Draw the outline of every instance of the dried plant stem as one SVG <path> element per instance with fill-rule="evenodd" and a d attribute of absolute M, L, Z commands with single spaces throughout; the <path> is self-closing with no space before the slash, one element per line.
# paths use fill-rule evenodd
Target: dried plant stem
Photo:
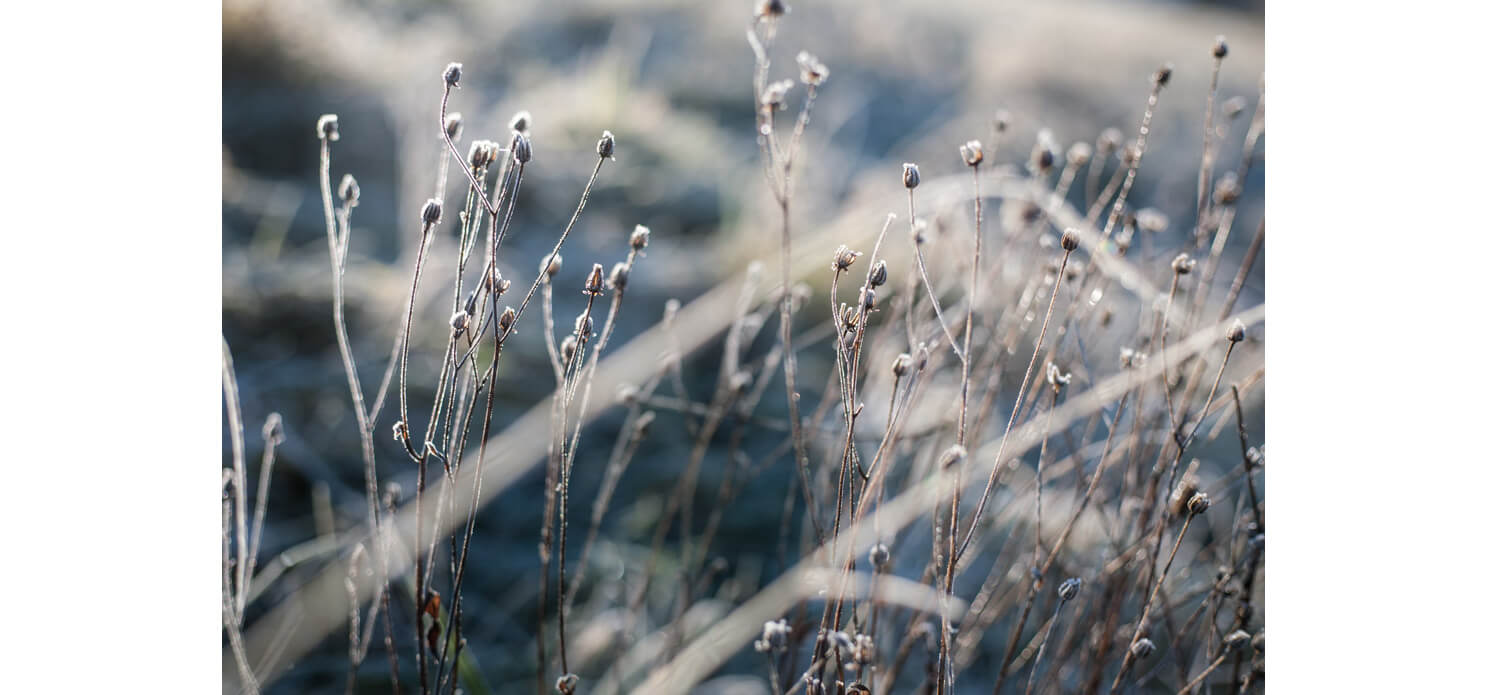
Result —
<path fill-rule="evenodd" d="M 222 339 L 221 366 L 232 453 L 233 521 L 235 525 L 234 543 L 236 548 L 235 581 L 231 586 L 235 588 L 235 596 L 230 599 L 231 614 L 235 617 L 234 627 L 240 628 L 246 601 L 246 576 L 249 539 L 247 533 L 245 451 L 240 397 L 230 349 L 224 335 Z"/>
<path fill-rule="evenodd" d="M 1161 573 L 1157 576 L 1150 594 L 1144 602 L 1140 617 L 1136 624 L 1131 641 L 1126 650 L 1120 667 L 1109 691 L 1112 694 L 1117 692 L 1124 677 L 1128 672 L 1135 659 L 1134 646 L 1143 636 L 1151 609 L 1167 575 L 1189 527 L 1196 514 L 1189 510 L 1182 527 L 1163 567 Z"/>
<path fill-rule="evenodd" d="M 1026 371 L 1017 395 L 995 458 L 987 485 L 966 528 L 964 539 L 960 542 L 957 554 L 963 554 L 973 540 L 976 529 L 991 493 L 1001 466 L 1006 447 L 1013 424 L 1016 420 L 1033 373 L 1053 310 L 1072 250 L 1066 250 L 1062 258 L 1059 270 L 1051 293 L 1047 310 Z"/>

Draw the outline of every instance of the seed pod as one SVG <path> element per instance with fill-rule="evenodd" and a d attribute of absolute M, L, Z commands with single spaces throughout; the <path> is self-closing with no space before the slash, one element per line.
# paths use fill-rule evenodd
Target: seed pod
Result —
<path fill-rule="evenodd" d="M 562 361 L 565 366 L 571 363 L 575 355 L 578 346 L 577 339 L 572 335 L 567 335 L 561 344 L 560 351 Z"/>
<path fill-rule="evenodd" d="M 503 311 L 499 319 L 499 326 L 502 332 L 503 337 L 509 333 L 517 317 L 515 310 L 508 305 Z"/>
<path fill-rule="evenodd" d="M 864 310 L 870 311 L 875 309 L 876 299 L 876 294 L 874 290 L 870 288 L 862 290 L 861 302 Z"/>
<path fill-rule="evenodd" d="M 781 0 L 760 0 L 756 7 L 755 14 L 756 18 L 778 18 L 789 12 L 789 7 Z"/>
<path fill-rule="evenodd" d="M 629 243 L 632 250 L 641 251 L 647 247 L 651 231 L 647 226 L 637 224 L 632 232 L 630 236 Z"/>
<path fill-rule="evenodd" d="M 467 161 L 472 170 L 477 170 L 482 169 L 488 166 L 493 158 L 494 154 L 494 149 L 491 142 L 487 140 L 475 140 L 471 144 L 467 157 Z"/>
<path fill-rule="evenodd" d="M 582 293 L 589 295 L 597 295 L 601 293 L 604 281 L 604 270 L 601 264 L 595 263 L 588 276 Z"/>
<path fill-rule="evenodd" d="M 457 88 L 462 75 L 462 64 L 457 62 L 452 62 L 444 69 L 443 78 L 447 86 Z"/>
<path fill-rule="evenodd" d="M 1155 651 L 1155 645 L 1149 638 L 1141 638 L 1134 643 L 1131 647 L 1131 652 L 1138 660 L 1147 658 Z"/>
<path fill-rule="evenodd" d="M 530 139 L 526 133 L 522 132 L 517 132 L 513 137 L 511 149 L 512 157 L 518 162 L 524 164 L 530 161 L 532 157 L 532 151 Z"/>
<path fill-rule="evenodd" d="M 998 133 L 1004 133 L 1008 128 L 1010 120 L 1010 113 L 1003 109 L 1000 109 L 995 112 L 993 119 L 993 128 Z"/>
<path fill-rule="evenodd" d="M 885 260 L 879 259 L 870 269 L 868 275 L 868 280 L 870 287 L 878 287 L 884 285 L 888 278 L 888 274 Z"/>
<path fill-rule="evenodd" d="M 580 339 L 586 339 L 592 334 L 593 328 L 593 322 L 591 317 L 587 312 L 576 316 L 574 332 Z"/>
<path fill-rule="evenodd" d="M 1228 55 L 1229 49 L 1225 38 L 1222 34 L 1215 38 L 1215 42 L 1212 48 L 1212 55 L 1217 59 L 1222 59 Z"/>
<path fill-rule="evenodd" d="M 440 201 L 436 199 L 428 199 L 421 211 L 421 219 L 426 227 L 432 227 L 440 221 L 442 213 L 442 206 Z"/>
<path fill-rule="evenodd" d="M 450 319 L 450 325 L 456 336 L 462 335 L 468 323 L 469 313 L 463 310 L 454 313 Z"/>
<path fill-rule="evenodd" d="M 855 260 L 858 256 L 862 255 L 861 252 L 857 252 L 850 249 L 845 245 L 839 245 L 833 255 L 832 269 L 838 271 L 845 271 Z"/>
<path fill-rule="evenodd" d="M 462 133 L 462 114 L 458 112 L 447 114 L 444 124 L 444 133 L 451 140 L 458 141 Z"/>
<path fill-rule="evenodd" d="M 509 122 L 509 127 L 512 131 L 525 134 L 530 131 L 531 114 L 525 110 L 521 110 L 516 113 Z"/>
<path fill-rule="evenodd" d="M 621 262 L 614 265 L 610 273 L 607 283 L 608 287 L 618 292 L 623 292 L 627 286 L 630 267 L 628 263 Z"/>
<path fill-rule="evenodd" d="M 1153 78 L 1154 83 L 1159 87 L 1163 87 L 1167 85 L 1172 75 L 1173 67 L 1172 63 L 1165 63 L 1154 73 Z"/>
<path fill-rule="evenodd" d="M 1171 268 L 1176 275 L 1185 275 L 1191 273 L 1196 265 L 1196 261 L 1185 253 L 1181 253 L 1171 262 Z"/>
<path fill-rule="evenodd" d="M 829 75 L 829 69 L 816 57 L 806 51 L 802 51 L 796 56 L 801 72 L 801 82 L 813 86 L 820 86 Z"/>
<path fill-rule="evenodd" d="M 916 163 L 903 163 L 903 183 L 907 189 L 914 189 L 920 184 L 920 173 Z"/>
<path fill-rule="evenodd" d="M 316 128 L 319 139 L 333 141 L 339 141 L 338 120 L 337 114 L 325 114 L 318 119 Z"/>
<path fill-rule="evenodd" d="M 596 146 L 596 151 L 601 158 L 613 158 L 615 147 L 615 139 L 613 134 L 609 130 L 604 130 Z"/>
<path fill-rule="evenodd" d="M 1235 343 L 1244 341 L 1246 337 L 1246 327 L 1244 323 L 1238 319 L 1235 319 L 1228 329 L 1226 336 L 1230 342 Z"/>
<path fill-rule="evenodd" d="M 883 571 L 892 557 L 887 546 L 881 542 L 873 545 L 869 553 L 869 559 L 874 568 Z"/>
<path fill-rule="evenodd" d="M 785 97 L 794 84 L 793 80 L 786 79 L 769 84 L 761 95 L 760 102 L 761 110 L 772 112 L 785 109 Z"/>
<path fill-rule="evenodd" d="M 539 267 L 539 273 L 543 275 L 543 281 L 548 282 L 560 271 L 562 264 L 562 258 L 560 253 L 554 253 L 545 257 Z"/>
<path fill-rule="evenodd" d="M 1058 588 L 1058 596 L 1063 601 L 1069 601 L 1074 599 L 1078 594 L 1082 585 L 1082 580 L 1078 577 L 1072 577 L 1064 581 Z"/>
<path fill-rule="evenodd" d="M 893 362 L 891 368 L 894 375 L 901 378 L 906 375 L 909 370 L 912 357 L 907 353 L 900 353 Z"/>
<path fill-rule="evenodd" d="M 1079 245 L 1079 239 L 1078 232 L 1073 228 L 1066 228 L 1061 237 L 1060 243 L 1062 248 L 1066 251 L 1071 252 L 1077 249 Z"/>
<path fill-rule="evenodd" d="M 1090 160 L 1092 156 L 1092 147 L 1086 142 L 1080 141 L 1071 145 L 1067 153 L 1069 163 L 1077 168 L 1085 166 Z"/>
<path fill-rule="evenodd" d="M 1229 206 L 1234 205 L 1239 198 L 1241 190 L 1237 175 L 1233 172 L 1228 172 L 1221 177 L 1215 186 L 1214 200 L 1222 205 Z"/>
<path fill-rule="evenodd" d="M 974 167 L 979 166 L 984 159 L 984 153 L 982 143 L 978 140 L 971 140 L 960 146 L 960 153 L 964 162 L 967 166 Z"/>
<path fill-rule="evenodd" d="M 349 207 L 354 207 L 358 204 L 360 192 L 359 185 L 355 178 L 350 174 L 345 174 L 340 183 L 338 189 L 338 194 L 341 199 Z"/>
<path fill-rule="evenodd" d="M 1211 505 L 1211 501 L 1208 495 L 1200 492 L 1195 494 L 1188 500 L 1187 505 L 1188 510 L 1191 514 L 1196 515 L 1205 513 Z"/>
<path fill-rule="evenodd" d="M 556 690 L 561 695 L 572 695 L 576 690 L 579 678 L 576 674 L 568 673 L 559 678 L 556 682 Z"/>

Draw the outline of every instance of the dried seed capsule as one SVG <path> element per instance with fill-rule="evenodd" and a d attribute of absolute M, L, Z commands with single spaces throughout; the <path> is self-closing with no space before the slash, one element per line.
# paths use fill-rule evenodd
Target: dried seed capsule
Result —
<path fill-rule="evenodd" d="M 479 170 L 488 166 L 494 157 L 494 151 L 493 144 L 487 140 L 477 140 L 472 142 L 467 157 L 467 162 L 472 170 Z"/>
<path fill-rule="evenodd" d="M 1158 87 L 1163 87 L 1167 85 L 1172 75 L 1173 67 L 1172 63 L 1165 63 L 1153 74 L 1153 80 Z"/>
<path fill-rule="evenodd" d="M 591 316 L 587 313 L 578 315 L 575 321 L 574 333 L 581 339 L 585 339 L 592 334 L 593 328 L 593 322 Z"/>
<path fill-rule="evenodd" d="M 880 259 L 870 268 L 868 276 L 868 282 L 871 287 L 878 287 L 884 285 L 888 278 L 888 274 L 885 261 Z"/>
<path fill-rule="evenodd" d="M 870 311 L 875 309 L 876 299 L 876 294 L 874 290 L 870 288 L 867 288 L 862 291 L 861 302 L 864 310 Z"/>
<path fill-rule="evenodd" d="M 528 133 L 530 130 L 531 114 L 525 110 L 521 110 L 516 113 L 509 122 L 509 128 L 513 131 L 519 133 Z"/>
<path fill-rule="evenodd" d="M 613 135 L 609 130 L 604 130 L 596 146 L 597 154 L 602 158 L 613 158 L 615 147 L 615 139 Z"/>
<path fill-rule="evenodd" d="M 462 335 L 468 324 L 469 315 L 465 310 L 461 310 L 454 313 L 450 319 L 450 325 L 456 336 Z"/>
<path fill-rule="evenodd" d="M 896 377 L 902 377 L 906 375 L 909 369 L 912 358 L 908 353 L 900 353 L 895 359 L 892 364 L 891 369 L 893 373 Z"/>
<path fill-rule="evenodd" d="M 1077 249 L 1079 245 L 1079 239 L 1078 232 L 1073 228 L 1066 228 L 1061 237 L 1060 243 L 1062 248 L 1066 251 L 1071 252 Z"/>
<path fill-rule="evenodd" d="M 984 158 L 984 153 L 982 143 L 978 140 L 971 140 L 960 146 L 960 153 L 965 164 L 971 167 L 975 167 L 981 164 Z"/>
<path fill-rule="evenodd" d="M 1195 494 L 1188 500 L 1187 505 L 1188 511 L 1192 514 L 1196 515 L 1205 513 L 1211 505 L 1211 501 L 1208 495 L 1200 492 Z"/>
<path fill-rule="evenodd" d="M 532 159 L 532 150 L 530 140 L 527 134 L 518 131 L 513 138 L 511 149 L 512 157 L 518 162 L 524 164 Z"/>
<path fill-rule="evenodd" d="M 444 69 L 443 78 L 447 86 L 457 88 L 462 75 L 462 64 L 457 62 L 452 62 Z"/>
<path fill-rule="evenodd" d="M 539 273 L 542 274 L 544 283 L 550 281 L 561 269 L 563 259 L 560 253 L 554 253 L 545 257 L 539 267 Z"/>
<path fill-rule="evenodd" d="M 850 249 L 845 245 L 839 245 L 833 255 L 832 269 L 838 271 L 844 271 L 862 254 Z"/>
<path fill-rule="evenodd" d="M 1185 253 L 1181 253 L 1171 262 L 1171 268 L 1176 275 L 1185 275 L 1191 273 L 1196 265 L 1196 261 Z"/>
<path fill-rule="evenodd" d="M 1155 645 L 1149 638 L 1141 638 L 1134 643 L 1131 647 L 1131 653 L 1138 659 L 1144 659 L 1150 656 L 1155 651 Z"/>
<path fill-rule="evenodd" d="M 903 163 L 903 182 L 906 188 L 913 189 L 919 185 L 920 181 L 920 173 L 916 163 Z"/>
<path fill-rule="evenodd" d="M 1246 327 L 1244 323 L 1238 319 L 1235 319 L 1228 329 L 1226 335 L 1230 342 L 1235 343 L 1244 341 L 1246 337 Z"/>
<path fill-rule="evenodd" d="M 614 265 L 610 273 L 607 283 L 609 287 L 619 292 L 623 292 L 627 286 L 630 267 L 628 263 L 621 262 Z"/>
<path fill-rule="evenodd" d="M 576 338 L 572 335 L 567 335 L 561 344 L 560 348 L 561 358 L 564 365 L 570 364 L 576 353 L 578 344 Z"/>
<path fill-rule="evenodd" d="M 349 207 L 354 207 L 358 204 L 360 192 L 358 183 L 354 177 L 350 174 L 345 174 L 340 183 L 338 189 L 338 194 L 341 199 Z"/>
<path fill-rule="evenodd" d="M 579 678 L 576 674 L 568 673 L 558 679 L 555 686 L 557 691 L 560 695 L 573 695 L 579 682 Z"/>
<path fill-rule="evenodd" d="M 760 0 L 756 7 L 755 16 L 758 18 L 778 18 L 789 12 L 789 7 L 781 0 Z"/>
<path fill-rule="evenodd" d="M 993 127 L 996 132 L 1000 133 L 1004 133 L 1008 128 L 1010 120 L 1010 113 L 1003 109 L 1000 109 L 995 112 L 993 119 Z"/>
<path fill-rule="evenodd" d="M 1224 206 L 1234 205 L 1239 198 L 1241 190 L 1237 175 L 1233 172 L 1228 172 L 1221 177 L 1215 186 L 1214 200 Z"/>
<path fill-rule="evenodd" d="M 1251 634 L 1241 628 L 1228 634 L 1224 639 L 1224 646 L 1227 648 L 1233 648 L 1241 646 L 1245 643 L 1252 640 Z"/>
<path fill-rule="evenodd" d="M 597 295 L 601 293 L 604 281 L 604 270 L 601 264 L 595 263 L 586 280 L 583 293 L 589 295 Z"/>
<path fill-rule="evenodd" d="M 444 132 L 447 137 L 452 140 L 457 141 L 460 137 L 462 133 L 462 114 L 458 112 L 447 114 L 444 124 Z"/>
<path fill-rule="evenodd" d="M 421 210 L 421 219 L 426 227 L 431 227 L 440 221 L 442 213 L 442 206 L 440 201 L 436 199 L 428 199 Z"/>
<path fill-rule="evenodd" d="M 1082 585 L 1082 580 L 1078 577 L 1072 577 L 1064 581 L 1058 588 L 1058 596 L 1063 601 L 1069 601 L 1075 598 L 1078 594 Z"/>
<path fill-rule="evenodd" d="M 517 317 L 515 310 L 508 305 L 503 311 L 499 319 L 499 326 L 502 332 L 503 337 L 509 333 Z"/>
<path fill-rule="evenodd" d="M 338 120 L 337 114 L 325 114 L 318 119 L 316 128 L 319 139 L 333 141 L 339 141 Z"/>
<path fill-rule="evenodd" d="M 1215 38 L 1215 42 L 1212 48 L 1212 55 L 1217 59 L 1222 59 L 1228 55 L 1229 50 L 1226 39 L 1223 35 L 1220 35 Z"/>
<path fill-rule="evenodd" d="M 801 71 L 801 82 L 813 86 L 820 86 L 829 75 L 829 69 L 815 56 L 805 51 L 801 51 L 796 57 Z"/>
<path fill-rule="evenodd" d="M 651 230 L 646 226 L 637 224 L 632 232 L 630 236 L 629 243 L 632 250 L 639 251 L 645 249 L 648 245 Z"/>
<path fill-rule="evenodd" d="M 785 109 L 785 97 L 794 84 L 792 80 L 786 79 L 769 84 L 762 94 L 760 100 L 761 109 L 771 112 Z"/>

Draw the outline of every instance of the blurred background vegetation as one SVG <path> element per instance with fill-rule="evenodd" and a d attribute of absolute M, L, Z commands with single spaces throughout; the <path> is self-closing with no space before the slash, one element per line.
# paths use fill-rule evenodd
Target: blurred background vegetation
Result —
<path fill-rule="evenodd" d="M 778 234 L 754 143 L 748 1 L 585 0 L 533 2 L 223 1 L 223 332 L 234 352 L 252 461 L 262 445 L 255 428 L 271 411 L 283 414 L 285 439 L 273 481 L 262 554 L 267 559 L 354 526 L 364 518 L 359 442 L 331 322 L 329 266 L 318 197 L 316 119 L 323 112 L 341 117 L 332 181 L 352 172 L 361 185 L 346 277 L 347 321 L 365 389 L 375 392 L 396 332 L 418 233 L 417 209 L 433 192 L 441 143 L 435 131 L 443 65 L 463 61 L 465 76 L 449 107 L 464 116 L 464 139 L 503 139 L 512 113 L 530 110 L 535 155 L 523 184 L 502 272 L 522 288 L 568 218 L 588 173 L 598 133 L 611 129 L 619 142 L 617 164 L 606 168 L 565 255 L 565 275 L 576 288 L 578 270 L 622 258 L 630 228 L 642 223 L 654 230 L 648 255 L 632 277 L 616 339 L 620 342 L 658 322 L 667 299 L 689 300 L 760 259 L 773 263 Z M 1213 36 L 1226 34 L 1231 50 L 1220 81 L 1219 100 L 1242 95 L 1253 108 L 1263 71 L 1263 3 L 1008 1 L 797 0 L 777 42 L 777 76 L 792 76 L 794 51 L 808 49 L 832 68 L 808 132 L 794 220 L 805 238 L 853 211 L 874 219 L 901 210 L 900 162 L 917 160 L 927 177 L 962 172 L 956 147 L 969 138 L 987 139 L 998 108 L 1012 115 L 1000 162 L 1022 162 L 1044 127 L 1065 148 L 1112 126 L 1134 134 L 1153 68 L 1170 60 L 1176 74 L 1158 112 L 1132 207 L 1167 210 L 1174 230 L 1151 240 L 1150 255 L 1180 244 L 1191 219 Z M 532 679 L 531 641 L 542 481 L 540 466 L 481 512 L 468 601 L 467 638 L 488 681 L 516 685 Z M 601 538 L 613 546 L 649 543 L 649 529 L 691 445 L 681 421 L 673 417 L 659 427 L 623 481 Z M 752 567 L 761 582 L 781 570 L 772 554 L 789 469 L 779 465 L 749 484 L 739 508 L 762 511 L 726 518 L 716 553 L 733 567 Z M 494 423 L 509 422 L 551 391 L 540 335 L 534 329 L 505 361 Z M 269 689 L 271 693 L 339 688 L 345 676 L 345 646 L 333 638 Z M 414 348 L 409 402 L 426 406 L 446 331 L 424 330 Z M 379 474 L 411 491 L 412 467 L 390 435 L 391 417 L 384 413 L 377 429 Z M 611 413 L 588 428 L 578 465 L 602 465 L 619 425 Z M 712 389 L 720 350 L 716 342 L 685 358 L 683 371 L 701 393 Z M 1244 250 L 1263 214 L 1263 194 L 1242 203 L 1229 249 Z M 385 684 L 387 665 L 375 649 L 359 679 L 369 693 Z M 1233 167 L 1248 111 L 1219 150 L 1219 174 Z M 1263 261 L 1252 274 L 1240 307 L 1263 301 Z M 772 389 L 760 409 L 760 418 L 784 417 L 783 390 Z M 581 307 L 578 292 L 557 292 L 557 316 L 570 316 Z M 801 358 L 802 374 L 831 369 L 828 354 Z M 820 293 L 803 311 L 808 327 L 827 316 Z M 577 636 L 580 654 L 603 653 L 602 637 Z M 573 495 L 593 496 L 598 477 L 578 475 Z M 765 688 L 758 676 L 708 687 Z M 893 194 L 874 209 L 857 210 L 876 190 Z M 1263 192 L 1263 159 L 1247 185 Z M 1229 278 L 1239 254 L 1230 253 L 1218 277 Z M 757 674 L 757 663 L 747 659 L 731 671 Z M 826 257 L 809 271 L 823 279 Z M 434 310 L 418 321 L 443 324 Z M 270 586 L 269 598 L 294 586 Z M 876 221 L 853 233 L 876 233 Z M 986 651 L 1001 656 L 993 636 Z"/>

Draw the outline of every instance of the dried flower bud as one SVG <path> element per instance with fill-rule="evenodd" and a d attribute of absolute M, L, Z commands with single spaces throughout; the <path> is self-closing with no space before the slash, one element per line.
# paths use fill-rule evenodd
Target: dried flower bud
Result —
<path fill-rule="evenodd" d="M 340 198 L 349 207 L 354 207 L 358 204 L 360 192 L 359 185 L 355 178 L 350 174 L 345 174 L 340 183 L 338 189 L 338 194 Z"/>
<path fill-rule="evenodd" d="M 489 166 L 495 156 L 495 148 L 493 143 L 488 140 L 477 140 L 472 142 L 467 157 L 467 162 L 472 170 L 478 170 Z"/>
<path fill-rule="evenodd" d="M 902 377 L 906 375 L 909 369 L 912 358 L 908 353 L 900 353 L 894 360 L 891 367 L 892 373 L 897 377 Z"/>
<path fill-rule="evenodd" d="M 1225 38 L 1222 34 L 1215 38 L 1215 42 L 1212 48 L 1212 55 L 1217 59 L 1222 59 L 1228 55 L 1229 49 Z"/>
<path fill-rule="evenodd" d="M 577 316 L 575 320 L 574 333 L 581 339 L 586 339 L 592 334 L 593 328 L 593 324 L 592 317 L 586 312 Z"/>
<path fill-rule="evenodd" d="M 919 185 L 920 181 L 920 173 L 916 163 L 903 163 L 903 182 L 906 188 L 913 189 Z"/>
<path fill-rule="evenodd" d="M 586 280 L 583 293 L 589 295 L 596 295 L 600 294 L 603 288 L 604 280 L 604 270 L 601 264 L 593 264 L 593 266 Z"/>
<path fill-rule="evenodd" d="M 1233 172 L 1228 172 L 1221 177 L 1215 185 L 1214 200 L 1222 205 L 1228 206 L 1233 205 L 1238 201 L 1241 190 L 1237 175 Z"/>
<path fill-rule="evenodd" d="M 994 113 L 993 122 L 993 127 L 996 133 L 1004 133 L 1008 128 L 1010 120 L 1010 113 L 1003 109 L 999 109 Z"/>
<path fill-rule="evenodd" d="M 1246 326 L 1241 320 L 1235 319 L 1228 329 L 1226 335 L 1230 342 L 1235 343 L 1244 341 L 1246 337 Z"/>
<path fill-rule="evenodd" d="M 468 323 L 469 314 L 465 310 L 461 310 L 454 313 L 450 319 L 450 325 L 456 336 L 462 335 Z"/>
<path fill-rule="evenodd" d="M 568 673 L 559 678 L 556 682 L 556 690 L 561 695 L 572 695 L 576 690 L 579 678 L 576 674 Z"/>
<path fill-rule="evenodd" d="M 802 51 L 796 56 L 801 72 L 801 81 L 807 85 L 818 86 L 824 82 L 829 75 L 829 69 L 816 57 L 806 51 Z"/>
<path fill-rule="evenodd" d="M 1153 80 L 1157 87 L 1163 87 L 1167 85 L 1172 75 L 1173 67 L 1172 63 L 1164 63 L 1153 75 Z"/>
<path fill-rule="evenodd" d="M 868 282 L 871 287 L 878 287 L 884 285 L 888 278 L 888 273 L 885 260 L 879 259 L 870 269 L 868 275 Z"/>
<path fill-rule="evenodd" d="M 1211 500 L 1207 494 L 1199 492 L 1194 494 L 1188 501 L 1186 506 L 1190 513 L 1196 515 L 1205 513 L 1209 508 L 1211 504 Z"/>
<path fill-rule="evenodd" d="M 871 690 L 864 684 L 859 681 L 855 681 L 850 684 L 848 684 L 845 691 L 846 695 L 871 695 Z"/>
<path fill-rule="evenodd" d="M 1063 601 L 1069 601 L 1074 599 L 1078 594 L 1082 585 L 1082 580 L 1078 577 L 1072 577 L 1064 581 L 1058 588 L 1058 596 Z"/>
<path fill-rule="evenodd" d="M 1185 275 L 1191 273 L 1194 269 L 1197 262 L 1185 253 L 1181 253 L 1171 262 L 1171 268 L 1176 275 Z"/>
<path fill-rule="evenodd" d="M 1071 252 L 1077 249 L 1079 245 L 1079 236 L 1077 231 L 1073 228 L 1066 228 L 1061 237 L 1060 242 L 1061 247 L 1066 251 Z"/>
<path fill-rule="evenodd" d="M 832 269 L 839 272 L 844 271 L 854 262 L 856 258 L 862 255 L 861 252 L 854 251 L 850 249 L 845 245 L 839 245 L 833 255 Z"/>
<path fill-rule="evenodd" d="M 1263 455 L 1261 451 L 1255 447 L 1250 447 L 1245 453 L 1245 459 L 1252 467 L 1257 467 L 1262 465 Z"/>
<path fill-rule="evenodd" d="M 1059 148 L 1049 129 L 1041 129 L 1037 135 L 1037 139 L 1028 164 L 1030 170 L 1037 173 L 1044 173 L 1050 170 L 1055 164 Z"/>
<path fill-rule="evenodd" d="M 522 132 L 517 132 L 513 138 L 511 148 L 511 157 L 523 165 L 532 159 L 532 150 L 530 139 L 526 133 Z"/>
<path fill-rule="evenodd" d="M 447 86 L 457 88 L 462 75 L 462 64 L 457 62 L 451 62 L 445 69 L 443 73 L 443 79 Z"/>
<path fill-rule="evenodd" d="M 458 141 L 462 133 L 462 114 L 458 112 L 447 114 L 444 124 L 444 133 L 451 140 Z"/>
<path fill-rule="evenodd" d="M 442 213 L 442 205 L 440 201 L 436 199 L 428 199 L 421 210 L 421 217 L 423 224 L 427 227 L 431 227 L 435 225 L 440 221 Z"/>
<path fill-rule="evenodd" d="M 524 109 L 516 113 L 509 122 L 509 129 L 515 132 L 524 134 L 529 133 L 532 118 L 530 113 Z"/>
<path fill-rule="evenodd" d="M 1097 151 L 1107 156 L 1115 151 L 1116 148 L 1120 146 L 1123 141 L 1123 135 L 1117 128 L 1107 128 L 1101 132 L 1097 139 L 1096 144 Z"/>
<path fill-rule="evenodd" d="M 984 158 L 984 153 L 982 143 L 978 140 L 971 140 L 960 146 L 960 153 L 964 163 L 968 166 L 973 167 L 979 166 L 982 162 Z"/>
<path fill-rule="evenodd" d="M 757 3 L 755 14 L 756 18 L 777 18 L 782 16 L 789 12 L 789 7 L 781 0 L 761 0 Z"/>
<path fill-rule="evenodd" d="M 621 262 L 613 265 L 606 285 L 618 292 L 623 292 L 627 286 L 630 267 L 628 263 Z"/>
<path fill-rule="evenodd" d="M 755 642 L 755 649 L 760 652 L 781 652 L 788 648 L 788 644 L 790 633 L 790 626 L 784 618 L 778 620 L 766 621 L 763 626 L 760 639 Z"/>
<path fill-rule="evenodd" d="M 517 317 L 515 310 L 508 305 L 503 311 L 499 318 L 499 326 L 502 332 L 503 337 L 509 333 Z"/>
<path fill-rule="evenodd" d="M 787 79 L 772 83 L 766 87 L 760 98 L 760 109 L 771 112 L 785 109 L 785 96 L 794 85 L 792 80 Z"/>
<path fill-rule="evenodd" d="M 852 660 L 863 666 L 869 665 L 875 660 L 876 654 L 875 643 L 871 636 L 863 634 L 859 634 L 853 639 L 852 656 Z M 863 693 L 868 693 L 865 687 L 860 691 Z"/>
<path fill-rule="evenodd" d="M 568 334 L 562 342 L 560 348 L 562 363 L 566 366 L 571 363 L 576 353 L 578 345 L 577 337 Z"/>
<path fill-rule="evenodd" d="M 632 232 L 630 236 L 629 243 L 632 250 L 639 251 L 645 249 L 648 245 L 651 230 L 646 226 L 637 224 Z"/>
<path fill-rule="evenodd" d="M 1073 144 L 1068 150 L 1067 155 L 1069 163 L 1077 168 L 1085 166 L 1092 159 L 1092 147 L 1086 142 L 1081 141 Z"/>
<path fill-rule="evenodd" d="M 1168 216 L 1154 208 L 1142 208 L 1135 213 L 1135 222 L 1137 227 L 1145 232 L 1159 234 L 1164 232 L 1168 229 L 1170 222 Z"/>
<path fill-rule="evenodd" d="M 539 266 L 539 272 L 542 276 L 542 282 L 549 282 L 560 271 L 563 261 L 562 256 L 555 252 L 545 257 Z"/>
<path fill-rule="evenodd" d="M 337 114 L 325 114 L 318 119 L 316 128 L 319 139 L 333 141 L 339 141 L 338 120 Z"/>
<path fill-rule="evenodd" d="M 1149 639 L 1143 637 L 1135 642 L 1131 647 L 1131 653 L 1138 659 L 1144 659 L 1150 656 L 1155 650 L 1155 644 Z"/>
<path fill-rule="evenodd" d="M 596 152 L 602 158 L 613 158 L 615 147 L 615 139 L 613 134 L 609 130 L 604 130 L 596 146 Z"/>
<path fill-rule="evenodd" d="M 967 457 L 968 453 L 965 447 L 958 444 L 952 446 L 942 453 L 938 462 L 939 468 L 943 469 L 947 469 L 963 461 Z"/>
<path fill-rule="evenodd" d="M 844 303 L 840 307 L 840 319 L 845 328 L 849 330 L 855 330 L 858 323 L 858 312 L 857 307 L 848 305 Z M 850 335 L 847 342 L 851 342 Z"/>
<path fill-rule="evenodd" d="M 483 280 L 486 290 L 495 294 L 503 294 L 510 288 L 510 281 L 503 278 L 502 274 L 499 269 L 488 264 Z"/>
<path fill-rule="evenodd" d="M 870 288 L 865 288 L 861 293 L 861 301 L 864 311 L 870 311 L 876 309 L 876 294 L 874 290 Z"/>
<path fill-rule="evenodd" d="M 891 558 L 890 550 L 884 543 L 880 542 L 872 546 L 869 553 L 869 558 L 872 566 L 880 571 L 885 569 Z"/>

